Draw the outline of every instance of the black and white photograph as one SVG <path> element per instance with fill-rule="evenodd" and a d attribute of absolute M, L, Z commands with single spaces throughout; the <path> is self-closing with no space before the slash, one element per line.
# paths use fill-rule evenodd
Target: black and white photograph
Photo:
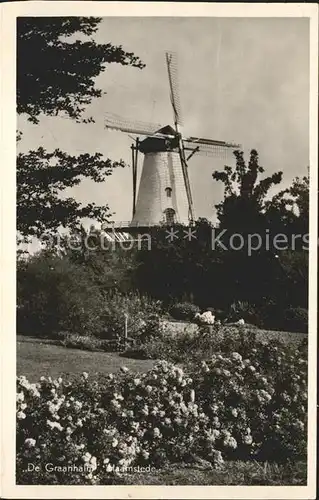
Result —
<path fill-rule="evenodd" d="M 13 170 L 14 246 L 11 255 L 13 274 L 14 314 L 5 331 L 13 343 L 12 376 L 3 376 L 5 398 L 15 388 L 15 416 L 9 418 L 15 446 L 4 467 L 14 494 L 4 488 L 5 498 L 74 498 L 72 487 L 86 486 L 82 496 L 108 498 L 314 498 L 315 417 L 316 316 L 316 138 L 317 88 L 312 96 L 311 85 L 316 84 L 318 9 L 308 3 L 293 11 L 293 4 L 281 4 L 280 15 L 270 3 L 257 6 L 224 4 L 214 13 L 214 4 L 201 4 L 197 15 L 195 4 L 166 5 L 162 15 L 150 1 L 125 11 L 119 3 L 108 12 L 107 2 L 82 2 L 44 2 L 26 2 L 15 18 L 14 52 L 10 63 L 15 67 L 14 105 L 8 127 L 14 134 L 14 151 L 4 170 Z M 218 494 L 218 487 L 250 486 L 248 494 L 235 488 Z M 127 486 L 126 490 L 109 490 L 108 486 Z"/>

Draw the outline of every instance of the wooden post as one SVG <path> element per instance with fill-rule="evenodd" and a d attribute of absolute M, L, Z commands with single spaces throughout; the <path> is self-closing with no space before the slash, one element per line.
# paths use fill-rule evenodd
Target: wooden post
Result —
<path fill-rule="evenodd" d="M 132 153 L 132 166 L 133 186 L 133 218 L 135 214 L 136 204 L 136 194 L 137 174 L 138 153 L 139 141 L 139 140 L 137 137 L 136 142 L 134 147 L 133 143 L 131 147 Z"/>
<path fill-rule="evenodd" d="M 128 316 L 126 313 L 124 316 L 125 320 L 124 321 L 124 347 L 125 349 L 127 345 L 128 329 Z"/>
<path fill-rule="evenodd" d="M 135 150 L 135 171 L 134 175 L 135 175 L 134 179 L 135 189 L 134 208 L 134 212 L 135 214 L 136 207 L 137 183 L 137 177 L 138 159 L 138 154 L 139 142 L 139 138 L 136 139 Z"/>
<path fill-rule="evenodd" d="M 132 168 L 133 186 L 133 204 L 132 215 L 134 218 L 135 210 L 136 190 L 135 171 L 135 155 L 134 146 L 133 143 L 131 147 L 132 153 Z"/>

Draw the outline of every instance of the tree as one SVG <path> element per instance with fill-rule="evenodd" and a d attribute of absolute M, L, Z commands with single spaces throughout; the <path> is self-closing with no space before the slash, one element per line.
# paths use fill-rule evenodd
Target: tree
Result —
<path fill-rule="evenodd" d="M 97 31 L 102 18 L 86 17 L 20 17 L 17 21 L 17 113 L 27 113 L 31 122 L 38 123 L 39 113 L 54 116 L 61 112 L 66 113 L 71 118 L 79 120 L 86 106 L 92 99 L 102 96 L 102 90 L 95 87 L 95 78 L 106 69 L 106 64 L 115 63 L 143 68 L 144 64 L 132 52 L 125 52 L 121 46 L 114 46 L 110 43 L 104 44 L 98 44 L 93 39 L 83 40 L 79 39 L 89 37 Z"/>
<path fill-rule="evenodd" d="M 55 233 L 59 226 L 71 228 L 78 226 L 82 218 L 92 218 L 101 222 L 107 220 L 110 214 L 109 206 L 96 206 L 93 202 L 83 206 L 71 197 L 61 198 L 61 193 L 66 189 L 79 184 L 83 178 L 90 178 L 97 182 L 103 182 L 107 176 L 111 175 L 113 168 L 124 166 L 123 162 L 115 163 L 108 159 L 103 160 L 101 154 L 96 153 L 95 155 L 83 154 L 76 157 L 58 150 L 50 153 L 40 147 L 35 151 L 31 151 L 27 154 L 20 153 L 17 158 L 17 226 L 21 235 L 25 237 L 31 236 L 40 237 L 49 233 Z"/>
<path fill-rule="evenodd" d="M 98 29 L 101 18 L 70 17 L 40 18 L 17 18 L 17 113 L 28 115 L 28 120 L 37 124 L 41 113 L 50 116 L 65 114 L 73 120 L 91 122 L 92 118 L 84 120 L 82 115 L 85 108 L 92 100 L 102 95 L 102 90 L 95 87 L 95 79 L 111 62 L 143 69 L 144 65 L 132 52 L 125 52 L 121 46 L 114 46 L 110 43 L 98 44 L 91 37 Z M 105 221 L 110 213 L 108 206 L 99 207 L 92 203 L 82 207 L 73 197 L 62 199 L 61 195 L 65 189 L 77 185 L 85 178 L 98 182 L 104 182 L 115 167 L 124 166 L 123 162 L 112 162 L 108 159 L 103 159 L 102 154 L 72 156 L 59 150 L 50 153 L 40 147 L 35 151 L 31 151 L 27 154 L 19 154 L 17 160 L 17 229 L 24 239 L 30 236 L 39 236 L 47 232 L 54 232 L 61 226 L 75 226 L 80 224 L 82 218 L 87 217 Z M 21 139 L 19 132 L 17 140 Z"/>
<path fill-rule="evenodd" d="M 279 231 L 280 225 L 283 226 L 286 233 L 289 229 L 291 234 L 299 234 L 303 235 L 308 233 L 309 229 L 309 167 L 308 169 L 308 174 L 302 177 L 296 177 L 289 188 L 282 190 L 269 201 L 266 204 L 268 221 L 273 224 L 277 224 Z"/>
<path fill-rule="evenodd" d="M 258 181 L 259 174 L 264 173 L 264 168 L 258 164 L 258 154 L 256 150 L 251 150 L 248 166 L 245 162 L 243 152 L 235 151 L 236 163 L 236 167 L 225 166 L 223 172 L 215 171 L 212 175 L 215 180 L 220 181 L 224 183 L 224 198 L 222 202 L 216 205 L 217 213 L 220 223 L 221 228 L 249 231 L 261 229 L 263 225 L 264 215 L 267 204 L 267 195 L 271 187 L 280 183 L 282 179 L 282 172 L 277 172 L 272 175 Z"/>
<path fill-rule="evenodd" d="M 170 241 L 165 227 L 151 228 L 151 250 L 146 247 L 138 251 L 136 256 L 138 264 L 134 274 L 136 287 L 142 292 L 169 303 L 177 300 L 181 301 L 194 302 L 202 307 L 206 307 L 223 301 L 223 292 L 218 285 L 220 277 L 220 272 L 219 252 L 212 252 L 211 243 L 211 235 L 212 227 L 209 221 L 200 218 L 192 229 L 194 237 L 187 238 L 187 228 L 182 225 L 175 225 L 174 229 L 177 236 Z"/>
<path fill-rule="evenodd" d="M 103 293 L 116 292 L 121 292 L 126 293 L 133 290 L 132 277 L 137 265 L 136 260 L 136 256 L 137 250 L 133 247 L 131 250 L 126 248 L 123 242 L 109 241 L 103 232 L 91 226 L 90 230 L 86 230 L 82 227 L 73 231 L 68 235 L 59 238 L 59 247 L 64 257 L 66 256 L 71 262 L 90 270 L 95 282 Z"/>
<path fill-rule="evenodd" d="M 62 258 L 52 255 L 48 252 L 40 252 L 26 261 L 20 262 L 18 266 L 17 279 L 18 301 L 17 322 L 18 332 L 25 334 L 51 336 L 60 332 L 65 331 L 90 335 L 97 334 L 103 331 L 104 325 L 102 315 L 105 300 L 97 284 L 92 277 L 92 272 L 84 266 L 79 266 L 66 257 Z"/>
<path fill-rule="evenodd" d="M 212 175 L 215 180 L 220 181 L 224 184 L 224 199 L 216 206 L 220 231 L 226 230 L 221 238 L 223 246 L 228 250 L 223 252 L 222 258 L 223 266 L 223 286 L 229 290 L 229 305 L 238 300 L 260 305 L 264 297 L 271 294 L 274 270 L 276 263 L 273 254 L 266 251 L 264 242 L 267 226 L 265 211 L 267 196 L 271 187 L 281 182 L 282 171 L 259 180 L 260 174 L 264 174 L 264 168 L 259 163 L 257 151 L 253 149 L 246 165 L 243 152 L 239 151 L 234 152 L 236 163 L 235 167 L 225 166 L 223 172 L 215 171 Z M 250 236 L 257 233 L 262 239 L 260 250 L 251 252 Z"/>
<path fill-rule="evenodd" d="M 282 171 L 259 180 L 259 175 L 265 172 L 259 164 L 257 152 L 252 149 L 248 165 L 246 166 L 242 152 L 235 152 L 236 162 L 235 168 L 226 166 L 222 172 L 213 172 L 213 178 L 224 183 L 224 200 L 216 206 L 221 229 L 226 229 L 227 233 L 222 237 L 222 242 L 229 249 L 223 254 L 224 272 L 223 281 L 225 287 L 231 289 L 237 300 L 244 300 L 262 307 L 266 304 L 274 303 L 281 310 L 291 305 L 304 307 L 307 302 L 307 266 L 308 256 L 304 249 L 302 238 L 294 239 L 292 235 L 307 233 L 309 210 L 309 177 L 296 178 L 291 186 L 270 197 L 269 192 L 272 187 L 279 184 L 282 179 Z M 239 233 L 243 239 L 243 247 L 234 249 L 229 243 L 234 233 Z M 285 235 L 286 248 L 279 252 L 275 237 Z M 260 238 L 259 248 L 248 253 L 249 238 L 255 238 L 253 243 L 254 247 Z"/>

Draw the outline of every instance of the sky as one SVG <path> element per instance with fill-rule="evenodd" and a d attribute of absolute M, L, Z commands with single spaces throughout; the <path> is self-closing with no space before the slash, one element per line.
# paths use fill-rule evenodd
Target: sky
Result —
<path fill-rule="evenodd" d="M 261 164 L 268 176 L 281 169 L 284 174 L 280 189 L 290 185 L 293 177 L 306 175 L 309 157 L 309 21 L 305 18 L 219 18 L 215 17 L 195 18 L 159 18 L 149 17 L 141 18 L 109 17 L 102 20 L 98 31 L 94 36 L 97 42 L 118 45 L 140 57 L 147 66 L 142 70 L 111 63 L 95 82 L 107 94 L 87 106 L 86 115 L 95 118 L 95 124 L 78 124 L 65 117 L 41 117 L 39 125 L 30 124 L 24 116 L 19 116 L 17 128 L 24 133 L 18 147 L 23 152 L 42 146 L 49 151 L 59 148 L 73 155 L 86 152 L 91 153 L 99 152 L 113 160 L 122 159 L 131 165 L 131 138 L 126 134 L 105 129 L 104 120 L 107 113 L 114 113 L 130 120 L 140 120 L 173 125 L 173 121 L 164 51 L 177 52 L 180 94 L 185 134 L 233 142 L 241 144 L 248 161 L 251 148 L 258 151 Z M 115 170 L 105 183 L 99 184 L 86 180 L 66 193 L 84 203 L 93 202 L 99 205 L 109 205 L 116 221 L 129 221 L 132 215 L 132 168 Z M 215 204 L 222 199 L 223 185 L 213 180 L 212 171 L 223 169 L 224 164 L 234 164 L 231 157 L 227 160 L 196 155 L 189 161 L 189 171 L 196 216 L 216 220 Z M 142 167 L 142 154 L 139 156 L 139 175 Z"/>

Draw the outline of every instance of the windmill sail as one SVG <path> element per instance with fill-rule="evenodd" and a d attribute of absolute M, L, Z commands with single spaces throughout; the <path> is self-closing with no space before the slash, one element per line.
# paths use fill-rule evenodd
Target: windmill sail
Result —
<path fill-rule="evenodd" d="M 166 53 L 166 59 L 170 91 L 170 97 L 173 110 L 174 120 L 178 142 L 178 146 L 184 181 L 187 194 L 189 209 L 189 218 L 192 222 L 194 219 L 194 213 L 192 196 L 188 173 L 188 167 L 185 155 L 183 140 L 179 130 L 179 126 L 182 125 L 182 117 L 178 85 L 177 62 L 175 54 L 171 53 Z"/>
<path fill-rule="evenodd" d="M 184 149 L 188 151 L 196 149 L 196 153 L 200 155 L 210 156 L 215 157 L 223 158 L 225 159 L 232 155 L 234 150 L 241 149 L 241 145 L 229 142 L 201 138 L 193 137 L 188 138 L 184 139 Z"/>
<path fill-rule="evenodd" d="M 162 125 L 148 122 L 134 120 L 134 121 L 123 118 L 116 114 L 108 113 L 105 117 L 105 128 L 112 129 L 124 132 L 129 133 L 144 135 L 151 135 L 158 130 L 162 128 Z"/>
<path fill-rule="evenodd" d="M 204 145 L 220 146 L 223 147 L 236 149 L 234 148 L 241 148 L 241 145 L 223 141 L 201 138 L 194 137 L 190 137 L 184 139 L 185 142 L 189 142 Z"/>
<path fill-rule="evenodd" d="M 171 103 L 173 108 L 175 126 L 179 126 L 183 125 L 182 117 L 180 100 L 179 95 L 178 74 L 177 69 L 177 59 L 175 54 L 171 52 L 166 52 L 166 61 L 167 65 L 169 82 Z"/>
<path fill-rule="evenodd" d="M 232 157 L 233 151 L 232 149 L 228 149 L 224 147 L 215 146 L 205 147 L 200 146 L 202 147 L 196 146 L 195 144 L 193 145 L 185 146 L 184 149 L 188 154 L 188 156 L 187 160 L 195 154 L 197 155 L 215 158 L 221 158 L 226 160 L 230 157 Z"/>
<path fill-rule="evenodd" d="M 133 205 L 133 217 L 129 227 L 148 227 L 164 223 L 170 225 L 176 222 L 184 224 L 194 221 L 194 211 L 192 195 L 188 171 L 188 160 L 195 154 L 226 158 L 228 154 L 232 154 L 235 149 L 241 149 L 240 145 L 229 142 L 192 136 L 184 136 L 182 132 L 183 121 L 178 82 L 177 59 L 174 53 L 166 52 L 166 62 L 168 75 L 170 99 L 173 111 L 174 128 L 170 125 L 163 126 L 159 124 L 126 119 L 114 114 L 108 113 L 105 118 L 105 127 L 123 132 L 136 137 L 135 142 L 132 147 Z M 138 153 L 143 153 L 143 163 L 138 190 L 137 187 L 137 175 Z"/>

